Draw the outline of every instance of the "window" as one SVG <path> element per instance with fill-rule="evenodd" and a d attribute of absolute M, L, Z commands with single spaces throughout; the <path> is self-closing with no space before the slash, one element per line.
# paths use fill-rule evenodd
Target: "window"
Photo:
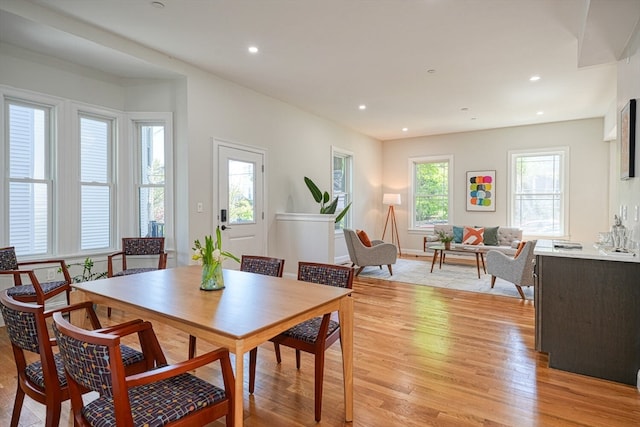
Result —
<path fill-rule="evenodd" d="M 410 179 L 411 185 L 410 213 L 411 211 L 411 229 L 427 229 L 432 228 L 434 224 L 444 224 L 453 220 L 450 216 L 451 209 L 451 202 L 453 198 L 452 172 L 453 156 L 440 156 L 436 157 L 413 158 L 409 159 L 411 175 Z"/>
<path fill-rule="evenodd" d="M 3 171 L 0 175 L 0 246 L 15 246 L 18 257 L 47 258 L 86 255 L 99 257 L 114 250 L 120 236 L 151 235 L 170 237 L 172 233 L 172 117 L 171 113 L 125 113 L 115 110 L 9 88 L 0 84 L 0 127 L 3 133 L 0 139 L 0 157 Z"/>
<path fill-rule="evenodd" d="M 158 124 L 136 123 L 137 137 L 139 142 L 140 164 L 140 182 L 138 190 L 138 228 L 140 237 L 163 237 L 165 221 L 165 160 L 164 156 L 165 144 L 165 124 Z"/>
<path fill-rule="evenodd" d="M 520 227 L 525 235 L 557 237 L 567 235 L 567 198 L 565 194 L 568 156 L 568 147 L 550 150 L 521 152 L 510 152 L 510 191 L 510 226 Z"/>
<path fill-rule="evenodd" d="M 332 188 L 334 200 L 338 196 L 338 202 L 336 210 L 336 214 L 340 214 L 348 204 L 352 202 L 352 170 L 353 156 L 351 153 L 332 147 L 332 176 L 333 180 Z M 343 218 L 339 222 L 335 224 L 335 229 L 340 230 L 351 227 L 352 221 L 351 210 L 349 210 Z"/>
<path fill-rule="evenodd" d="M 111 244 L 112 190 L 111 156 L 113 140 L 113 120 L 80 113 L 80 146 L 81 226 L 81 250 L 109 248 Z"/>
<path fill-rule="evenodd" d="M 5 99 L 5 109 L 8 114 L 7 139 L 8 143 L 6 159 L 9 172 L 8 202 L 9 228 L 9 241 L 11 246 L 15 246 L 17 255 L 36 255 L 49 253 L 51 243 L 49 237 L 51 231 L 52 213 L 52 202 L 51 198 L 52 180 L 50 163 L 52 118 L 52 107 L 14 100 Z"/>
<path fill-rule="evenodd" d="M 255 163 L 245 161 L 228 159 L 228 189 L 229 201 L 228 222 L 230 225 L 237 224 L 253 224 L 257 223 L 256 212 L 255 197 L 256 191 L 255 187 L 256 183 L 256 167 Z"/>

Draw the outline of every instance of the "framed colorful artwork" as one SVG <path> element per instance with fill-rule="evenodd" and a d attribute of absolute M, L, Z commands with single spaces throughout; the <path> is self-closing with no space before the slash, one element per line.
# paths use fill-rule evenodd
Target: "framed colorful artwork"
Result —
<path fill-rule="evenodd" d="M 631 99 L 621 111 L 621 119 L 620 160 L 620 178 L 624 180 L 635 176 L 635 144 L 636 122 L 636 99 Z"/>
<path fill-rule="evenodd" d="M 487 212 L 496 210 L 495 205 L 495 170 L 488 170 L 484 171 L 470 171 L 466 172 L 466 211 L 482 211 Z"/>

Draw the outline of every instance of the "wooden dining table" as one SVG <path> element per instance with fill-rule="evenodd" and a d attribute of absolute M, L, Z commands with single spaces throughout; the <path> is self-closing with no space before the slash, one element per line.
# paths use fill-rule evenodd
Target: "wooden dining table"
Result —
<path fill-rule="evenodd" d="M 343 367 L 345 421 L 350 422 L 353 418 L 353 300 L 348 289 L 310 283 L 288 278 L 280 278 L 233 270 L 224 270 L 225 288 L 219 291 L 200 291 L 201 266 L 193 265 L 73 284 L 72 302 L 89 300 L 97 304 L 119 309 L 147 320 L 166 324 L 218 346 L 226 348 L 235 355 L 235 380 L 234 425 L 243 426 L 243 393 L 244 353 L 254 348 L 302 321 L 328 313 L 338 311 L 341 328 L 341 344 Z"/>

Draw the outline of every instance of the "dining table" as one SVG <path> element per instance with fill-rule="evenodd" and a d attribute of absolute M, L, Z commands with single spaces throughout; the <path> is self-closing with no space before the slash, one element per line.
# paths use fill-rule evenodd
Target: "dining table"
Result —
<path fill-rule="evenodd" d="M 235 355 L 235 380 L 234 425 L 239 426 L 243 425 L 244 354 L 282 332 L 304 321 L 327 313 L 338 312 L 341 331 L 340 337 L 343 368 L 345 422 L 353 420 L 353 301 L 350 289 L 341 288 L 305 282 L 285 277 L 281 278 L 228 269 L 223 270 L 225 288 L 217 291 L 205 291 L 200 289 L 202 266 L 190 265 L 118 277 L 75 283 L 71 298 L 73 302 L 86 301 L 122 310 L 127 313 L 154 322 L 161 322 L 217 346 L 224 347 Z"/>

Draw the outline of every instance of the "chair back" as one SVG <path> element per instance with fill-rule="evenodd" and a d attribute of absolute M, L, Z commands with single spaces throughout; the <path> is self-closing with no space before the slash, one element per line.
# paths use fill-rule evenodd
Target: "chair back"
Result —
<path fill-rule="evenodd" d="M 309 262 L 299 262 L 298 271 L 298 280 L 303 281 L 320 284 L 344 288 L 352 289 L 354 272 L 351 267 L 328 264 L 315 263 Z"/>
<path fill-rule="evenodd" d="M 64 319 L 60 313 L 54 313 L 54 319 L 53 328 L 68 377 L 74 382 L 87 389 L 109 397 L 114 397 L 113 376 L 120 374 L 123 381 L 125 376 L 118 336 L 87 331 L 72 325 Z"/>
<path fill-rule="evenodd" d="M 348 252 L 352 263 L 357 264 L 357 254 L 354 245 L 356 244 L 355 239 L 359 239 L 355 231 L 351 229 L 343 229 L 343 231 Z"/>
<path fill-rule="evenodd" d="M 122 238 L 122 269 L 127 271 L 127 256 L 138 256 L 159 255 L 158 264 L 157 269 L 165 269 L 167 262 L 167 253 L 164 251 L 165 237 L 136 237 L 134 238 L 129 237 L 125 238 Z"/>
<path fill-rule="evenodd" d="M 522 275 L 522 280 L 521 284 L 524 286 L 532 286 L 534 283 L 533 279 L 534 267 L 534 256 L 535 258 L 534 250 L 538 240 L 531 240 L 526 242 L 524 246 L 518 255 L 517 259 L 524 258 L 524 263 Z"/>
<path fill-rule="evenodd" d="M 283 273 L 285 259 L 283 259 L 250 255 L 242 255 L 240 270 L 243 271 L 255 273 L 263 275 L 278 277 L 282 277 Z"/>
<path fill-rule="evenodd" d="M 10 297 L 5 289 L 0 294 L 0 307 L 14 354 L 14 359 L 19 377 L 24 377 L 27 366 L 27 360 L 34 359 L 26 357 L 25 352 L 39 354 L 41 365 L 41 374 L 39 386 L 44 386 L 48 393 L 54 393 L 62 385 L 58 379 L 49 333 L 44 314 L 44 305 L 17 301 Z"/>
<path fill-rule="evenodd" d="M 6 247 L 4 248 L 0 248 L 0 270 L 18 270 L 18 263 L 14 247 Z"/>
<path fill-rule="evenodd" d="M 164 250 L 165 237 L 140 237 L 138 238 L 122 238 L 122 249 L 125 255 L 156 255 L 161 254 Z"/>

